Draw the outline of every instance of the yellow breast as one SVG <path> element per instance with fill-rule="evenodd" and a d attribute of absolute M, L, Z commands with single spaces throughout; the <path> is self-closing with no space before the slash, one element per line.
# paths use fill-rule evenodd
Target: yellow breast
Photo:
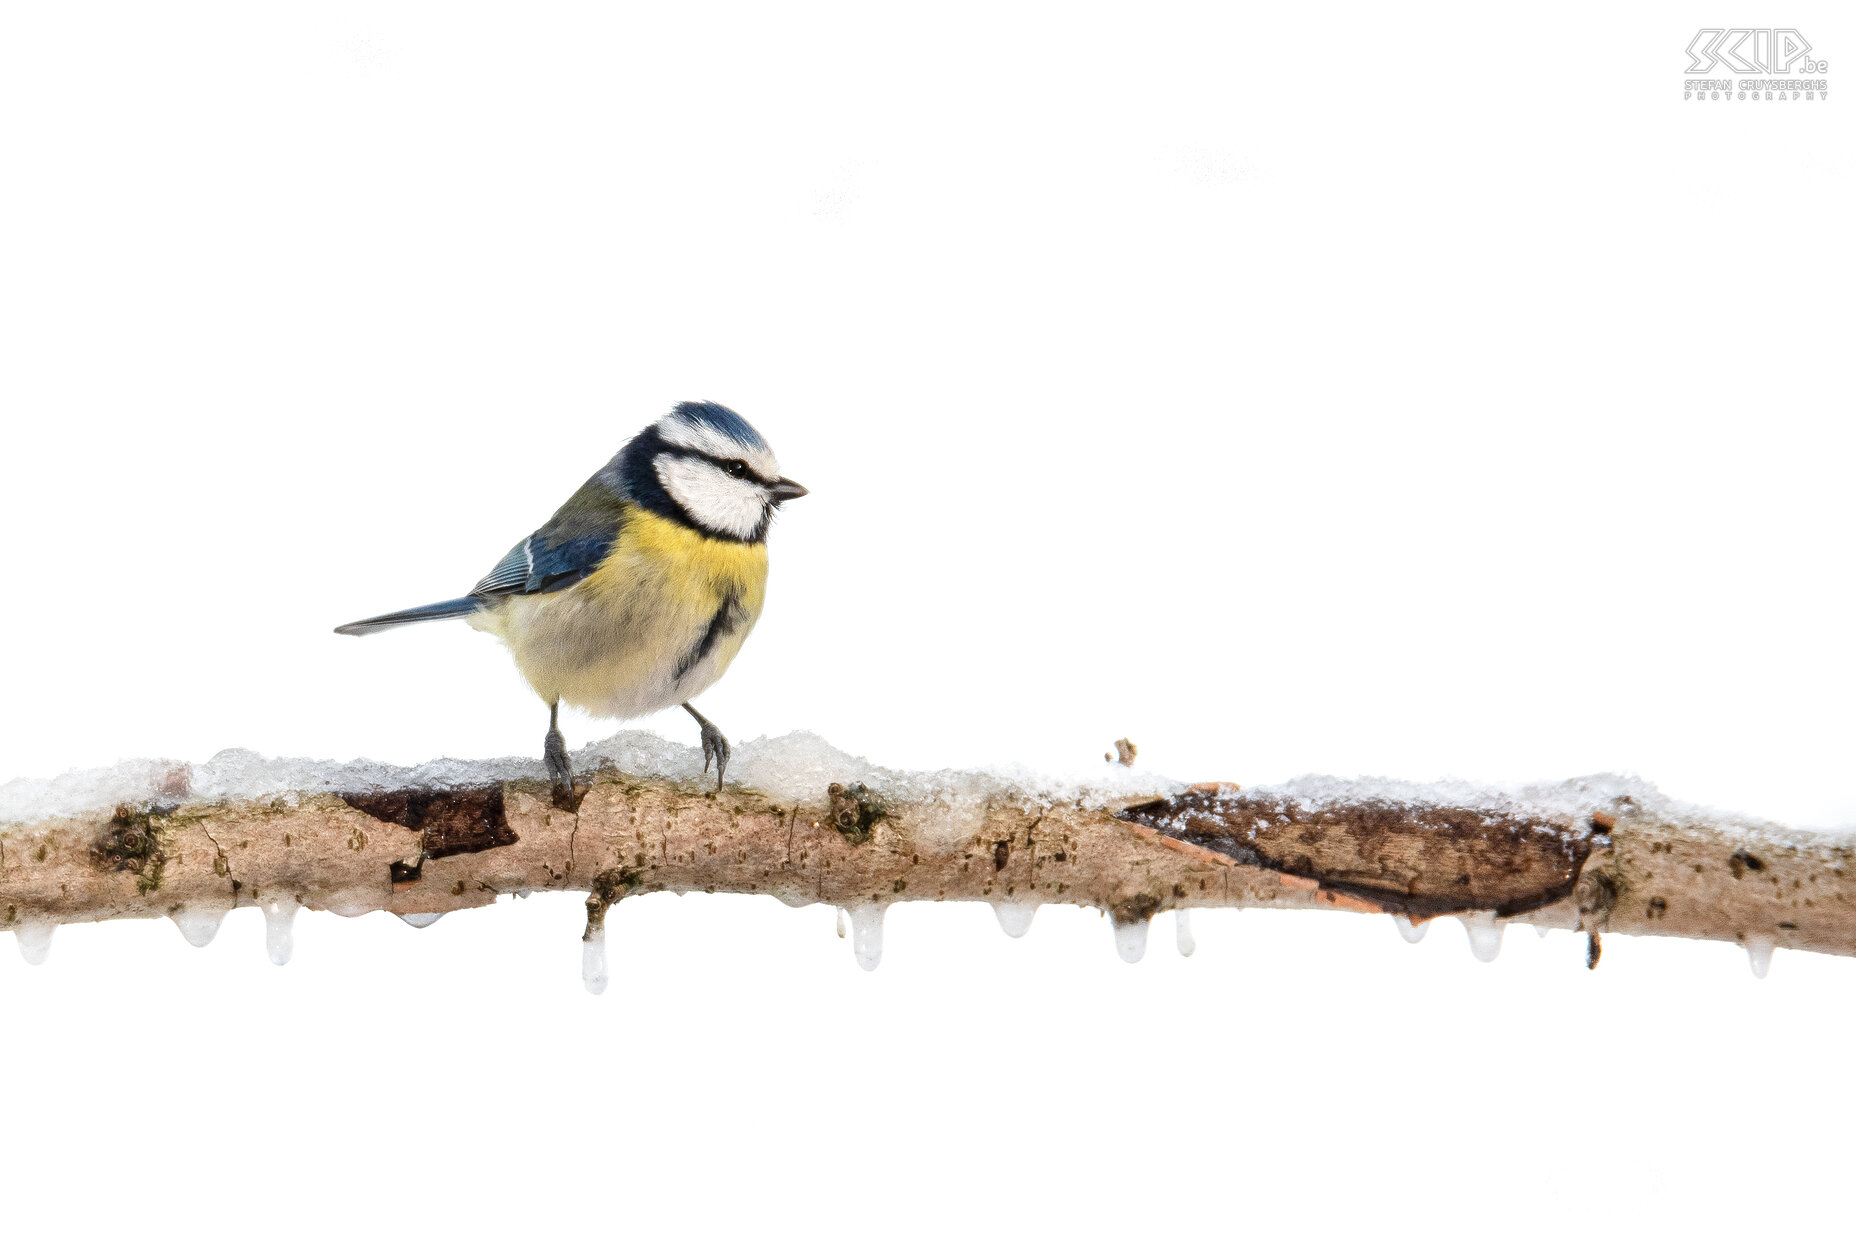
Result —
<path fill-rule="evenodd" d="M 734 596 L 756 618 L 763 604 L 768 565 L 766 543 L 743 543 L 710 538 L 686 526 L 635 507 L 628 511 L 619 537 L 603 563 L 579 587 L 604 597 L 629 593 L 643 577 L 653 579 L 665 593 L 713 611 L 727 596 Z"/>
<path fill-rule="evenodd" d="M 749 544 L 712 539 L 680 524 L 634 507 L 626 509 L 619 536 L 601 564 L 585 579 L 560 592 L 510 597 L 475 623 L 503 637 L 524 676 L 545 701 L 559 700 L 603 717 L 635 717 L 687 701 L 716 681 L 738 652 L 764 606 L 767 563 L 765 543 Z"/>

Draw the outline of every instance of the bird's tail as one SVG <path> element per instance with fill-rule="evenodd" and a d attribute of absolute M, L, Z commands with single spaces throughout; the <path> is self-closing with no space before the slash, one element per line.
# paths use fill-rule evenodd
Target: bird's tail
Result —
<path fill-rule="evenodd" d="M 467 596 L 390 613 L 338 626 L 334 630 L 337 634 L 364 635 L 403 625 L 463 617 L 476 612 L 482 607 L 482 598 Z"/>

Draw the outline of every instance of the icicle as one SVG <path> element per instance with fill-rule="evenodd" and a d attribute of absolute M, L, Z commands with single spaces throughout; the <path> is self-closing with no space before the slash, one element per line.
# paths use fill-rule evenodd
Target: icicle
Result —
<path fill-rule="evenodd" d="M 293 921 L 299 907 L 294 897 L 287 896 L 263 902 L 262 908 L 266 921 L 266 939 L 267 955 L 273 964 L 283 966 L 291 960 L 293 949 Z"/>
<path fill-rule="evenodd" d="M 850 923 L 849 915 L 843 907 L 838 907 L 836 915 L 836 926 L 837 936 L 841 939 L 845 939 Z"/>
<path fill-rule="evenodd" d="M 1150 919 L 1141 918 L 1124 921 L 1113 920 L 1116 948 L 1123 961 L 1130 963 L 1138 963 L 1144 955 Z"/>
<path fill-rule="evenodd" d="M 1030 929 L 1038 907 L 1036 903 L 992 903 L 993 908 L 1000 927 L 1007 936 L 1015 939 L 1023 937 Z"/>
<path fill-rule="evenodd" d="M 531 891 L 526 889 L 515 890 L 514 896 L 519 899 L 527 899 L 530 895 Z"/>
<path fill-rule="evenodd" d="M 589 930 L 583 939 L 582 979 L 586 990 L 591 995 L 601 995 L 608 986 L 608 975 L 605 942 L 605 931 L 604 926 Z"/>
<path fill-rule="evenodd" d="M 326 900 L 324 908 L 342 917 L 350 918 L 359 917 L 369 913 L 377 908 L 376 898 L 358 895 L 343 895 L 339 894 Z"/>
<path fill-rule="evenodd" d="M 14 931 L 17 946 L 22 957 L 28 964 L 36 966 L 44 963 L 48 955 L 56 923 L 23 921 L 16 924 Z"/>
<path fill-rule="evenodd" d="M 1176 929 L 1176 943 L 1179 954 L 1183 957 L 1191 957 L 1196 950 L 1196 942 L 1192 932 L 1188 910 L 1180 909 L 1173 912 Z"/>
<path fill-rule="evenodd" d="M 1752 938 L 1744 943 L 1753 975 L 1757 978 L 1764 979 L 1768 973 L 1774 949 L 1774 941 L 1769 938 Z"/>
<path fill-rule="evenodd" d="M 444 916 L 445 912 L 427 912 L 421 913 L 398 914 L 398 918 L 415 929 L 422 929 L 428 927 L 437 922 Z"/>
<path fill-rule="evenodd" d="M 1535 923 L 1533 926 L 1539 938 L 1545 939 L 1551 930 L 1550 926 L 1540 923 Z"/>
<path fill-rule="evenodd" d="M 227 912 L 227 908 L 193 907 L 183 907 L 170 913 L 170 917 L 187 943 L 197 948 L 203 948 L 212 942 Z"/>
<path fill-rule="evenodd" d="M 1498 957 L 1501 948 L 1505 925 L 1496 920 L 1493 912 L 1476 912 L 1462 915 L 1459 920 L 1463 925 L 1474 957 L 1480 962 L 1492 962 Z"/>
<path fill-rule="evenodd" d="M 884 904 L 873 903 L 858 906 L 850 912 L 849 917 L 856 959 L 861 968 L 869 972 L 875 970 L 881 961 L 883 942 L 883 924 L 886 908 Z"/>
<path fill-rule="evenodd" d="M 1428 931 L 1430 920 L 1413 921 L 1409 916 L 1395 912 L 1391 916 L 1400 935 L 1406 942 L 1415 945 L 1423 939 Z"/>

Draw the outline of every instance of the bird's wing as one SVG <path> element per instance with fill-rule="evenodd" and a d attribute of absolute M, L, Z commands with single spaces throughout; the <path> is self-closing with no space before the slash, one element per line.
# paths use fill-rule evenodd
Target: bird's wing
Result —
<path fill-rule="evenodd" d="M 587 495 L 591 482 L 538 531 L 514 546 L 472 590 L 474 596 L 489 597 L 550 592 L 568 588 L 592 573 L 609 552 L 619 533 L 622 511 L 615 501 L 606 501 L 601 494 Z"/>
<path fill-rule="evenodd" d="M 488 575 L 471 590 L 472 595 L 484 597 L 551 592 L 570 587 L 591 573 L 608 554 L 616 533 L 579 536 L 552 544 L 539 532 L 513 547 Z"/>
<path fill-rule="evenodd" d="M 486 596 L 525 591 L 532 570 L 534 537 L 530 535 L 514 546 L 483 579 L 478 582 L 471 591 L 473 595 Z"/>

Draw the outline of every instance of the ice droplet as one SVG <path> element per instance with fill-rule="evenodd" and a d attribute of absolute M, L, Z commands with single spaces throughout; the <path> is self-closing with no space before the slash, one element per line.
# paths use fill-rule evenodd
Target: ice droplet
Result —
<path fill-rule="evenodd" d="M 437 922 L 444 916 L 445 912 L 426 912 L 420 913 L 399 914 L 398 918 L 415 929 L 422 929 L 428 927 Z"/>
<path fill-rule="evenodd" d="M 1196 942 L 1192 932 L 1188 910 L 1180 909 L 1173 912 L 1176 929 L 1176 943 L 1179 954 L 1183 957 L 1191 957 L 1196 949 Z"/>
<path fill-rule="evenodd" d="M 1540 923 L 1533 924 L 1533 926 L 1539 938 L 1545 939 L 1551 930 L 1550 926 Z"/>
<path fill-rule="evenodd" d="M 1118 953 L 1124 962 L 1137 963 L 1144 957 L 1150 920 L 1142 918 L 1123 921 L 1113 920 L 1115 942 Z"/>
<path fill-rule="evenodd" d="M 993 908 L 1000 927 L 1007 936 L 1015 939 L 1023 937 L 1029 931 L 1038 908 L 1037 903 L 993 903 Z"/>
<path fill-rule="evenodd" d="M 866 971 L 875 971 L 881 960 L 883 945 L 883 923 L 887 905 L 876 903 L 859 906 L 850 911 L 849 918 L 852 934 L 854 953 L 859 966 Z"/>
<path fill-rule="evenodd" d="M 837 936 L 841 939 L 845 939 L 850 923 L 849 915 L 843 907 L 838 907 L 836 917 L 836 926 Z"/>
<path fill-rule="evenodd" d="M 36 966 L 43 964 L 47 958 L 56 923 L 22 921 L 15 925 L 14 934 L 21 957 L 29 964 Z"/>
<path fill-rule="evenodd" d="M 212 942 L 227 912 L 227 908 L 195 907 L 184 906 L 169 915 L 187 943 L 197 948 L 203 948 Z"/>
<path fill-rule="evenodd" d="M 1414 922 L 1407 915 L 1392 913 L 1392 917 L 1401 937 L 1408 943 L 1415 945 L 1423 939 L 1428 931 L 1430 920 Z"/>
<path fill-rule="evenodd" d="M 268 958 L 275 965 L 282 966 L 290 962 L 293 952 L 293 921 L 299 907 L 294 897 L 286 896 L 281 898 L 269 900 L 261 904 L 266 921 L 266 945 Z"/>
<path fill-rule="evenodd" d="M 593 995 L 600 995 L 607 989 L 608 977 L 604 927 L 588 931 L 583 939 L 582 978 L 586 991 Z"/>
<path fill-rule="evenodd" d="M 1750 966 L 1754 977 L 1762 979 L 1766 978 L 1769 971 L 1775 943 L 1771 938 L 1754 938 L 1748 940 L 1745 944 Z"/>
<path fill-rule="evenodd" d="M 1481 962 L 1492 962 L 1499 956 L 1506 924 L 1499 923 L 1492 912 L 1472 912 L 1460 916 L 1474 957 Z"/>

